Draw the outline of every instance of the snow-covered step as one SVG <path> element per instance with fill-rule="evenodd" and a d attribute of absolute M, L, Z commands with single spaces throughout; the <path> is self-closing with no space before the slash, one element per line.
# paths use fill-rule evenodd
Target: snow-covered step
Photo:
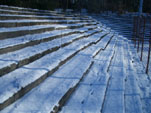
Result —
<path fill-rule="evenodd" d="M 124 63 L 123 61 L 124 57 L 123 44 L 124 46 L 123 41 L 124 40 L 117 40 L 116 49 L 116 53 L 115 58 L 112 64 L 111 65 L 111 66 L 115 67 L 113 66 L 118 67 L 121 68 L 119 67 L 123 68 L 124 66 L 123 62 Z M 120 37 L 117 38 L 120 39 Z"/>
<path fill-rule="evenodd" d="M 44 12 L 40 12 L 36 11 L 38 12 L 33 11 L 35 12 L 31 11 L 19 11 L 15 10 L 3 9 L 0 7 L 0 14 L 10 14 L 14 15 L 12 14 L 19 15 L 32 15 L 47 16 L 52 16 L 67 17 L 74 17 L 72 18 L 76 17 L 80 17 L 84 19 L 84 18 L 87 19 L 89 18 L 86 16 L 79 15 L 73 14 L 66 14 L 62 13 L 50 12 L 52 11 L 47 12 L 43 11 Z"/>
<path fill-rule="evenodd" d="M 76 19 L 74 20 L 78 19 L 79 21 L 79 19 L 83 20 L 87 20 L 90 18 L 76 17 L 69 17 L 55 16 L 45 16 L 31 15 L 18 15 L 12 14 L 14 15 L 10 14 L 0 14 L 0 20 L 10 20 L 15 19 L 13 20 L 20 19 L 41 19 L 39 20 L 44 19 L 59 20 L 57 19 L 62 20 L 73 20 Z"/>
<path fill-rule="evenodd" d="M 133 70 L 134 70 L 131 65 L 132 65 L 131 63 L 133 62 L 129 61 L 130 68 L 126 70 L 127 76 L 125 86 L 125 113 L 132 113 L 136 112 L 139 113 L 143 113 L 141 100 L 140 93 L 140 89 L 139 89 L 137 81 L 135 76 L 137 76 Z"/>
<path fill-rule="evenodd" d="M 71 97 L 67 102 L 67 103 L 63 108 L 61 112 L 62 113 L 89 113 L 87 112 L 99 113 L 101 109 L 101 107 L 103 103 L 105 93 L 107 84 L 109 77 L 109 75 L 104 73 L 100 73 L 102 72 L 99 70 L 103 65 L 100 64 L 102 63 L 98 63 L 94 62 L 94 63 L 88 74 L 80 84 Z"/>
<path fill-rule="evenodd" d="M 59 39 L 55 39 L 51 41 L 43 43 L 41 43 L 38 45 L 33 46 L 29 47 L 27 47 L 23 49 L 13 52 L 8 53 L 6 54 L 0 55 L 0 76 L 1 76 L 13 70 L 31 62 L 44 56 L 45 55 L 57 50 L 61 47 L 68 45 L 74 41 L 78 40 L 80 40 L 75 43 L 77 44 L 82 41 L 84 37 L 87 38 L 89 36 L 94 34 L 94 38 L 93 40 L 96 41 L 104 35 L 107 33 L 103 32 L 102 34 L 102 32 L 95 34 L 95 30 L 93 33 L 92 30 L 89 34 L 89 32 L 87 32 L 84 34 L 75 34 L 63 37 L 64 38 Z M 96 39 L 95 37 L 97 36 L 98 37 Z M 92 39 L 92 37 L 90 38 Z M 85 40 L 87 40 L 86 38 Z"/>
<path fill-rule="evenodd" d="M 21 20 L 0 20 L 0 27 L 16 27 L 27 26 L 36 25 L 40 25 L 55 24 L 72 24 L 76 23 L 89 22 L 95 22 L 92 20 L 36 20 L 25 19 Z"/>
<path fill-rule="evenodd" d="M 100 56 L 100 60 L 95 59 L 93 63 L 92 67 L 89 72 L 85 77 L 80 83 L 76 90 L 75 91 L 71 96 L 61 111 L 61 113 L 84 113 L 90 112 L 97 113 L 101 112 L 101 107 L 103 106 L 104 98 L 106 90 L 108 83 L 109 77 L 110 77 L 107 72 L 110 62 L 114 54 L 114 50 L 112 51 L 102 51 L 96 56 Z M 94 47 L 98 47 L 96 46 L 94 45 Z M 107 57 L 108 59 L 105 58 Z"/>
<path fill-rule="evenodd" d="M 110 42 L 112 39 L 114 35 L 115 34 L 109 33 L 109 35 L 108 35 L 104 38 L 101 40 L 102 41 L 97 44 L 97 46 L 100 46 L 104 51 L 108 45 L 109 43 L 110 45 Z"/>
<path fill-rule="evenodd" d="M 66 36 L 72 34 L 77 33 L 79 32 L 75 29 L 73 30 L 69 29 L 66 29 L 62 30 L 54 30 L 49 32 L 39 33 L 31 35 L 26 35 L 14 38 L 7 39 L 1 40 L 0 41 L 1 42 L 0 45 L 0 54 L 6 53 L 9 52 L 20 49 L 24 47 L 35 45 L 42 42 L 53 40 L 54 38 L 58 38 L 64 36 Z M 82 30 L 85 31 L 85 30 L 86 29 Z"/>
<path fill-rule="evenodd" d="M 116 37 L 113 41 L 113 38 L 112 40 L 105 50 L 103 50 L 102 49 L 101 54 L 97 54 L 95 58 L 94 59 L 94 60 L 99 61 L 108 61 L 109 59 L 109 57 L 103 57 L 106 56 L 113 56 L 116 43 Z M 108 63 L 110 63 L 109 61 Z M 106 68 L 105 66 L 104 68 Z M 98 47 L 99 47 L 99 46 L 98 45 Z"/>
<path fill-rule="evenodd" d="M 139 95 L 133 95 L 132 97 L 128 97 L 130 98 L 128 99 L 133 98 L 132 100 L 136 100 L 136 103 L 134 103 L 135 106 L 133 106 L 133 108 L 130 109 L 131 112 L 132 109 L 132 111 L 136 109 L 134 108 L 136 106 L 137 107 L 141 107 L 142 105 L 142 110 L 139 108 L 140 111 L 139 112 L 147 113 L 151 112 L 151 107 L 150 109 L 151 103 L 151 84 L 150 86 L 151 81 L 147 74 L 144 72 L 143 65 L 142 66 L 140 61 L 139 63 L 139 58 L 137 58 L 137 54 L 132 54 L 130 50 L 132 50 L 128 47 L 130 47 L 129 41 L 127 39 L 128 53 L 129 57 L 130 55 L 131 60 L 129 62 L 129 70 L 134 70 L 128 73 L 130 73 L 129 76 L 130 77 L 131 77 L 130 74 L 134 75 L 133 76 L 132 80 L 129 77 L 129 84 L 131 83 L 134 88 L 138 89 L 133 91 Z M 130 83 L 130 81 L 130 79 L 131 81 Z M 141 102 L 140 101 L 141 99 Z M 141 106 L 140 105 L 141 103 Z M 129 110 L 128 108 L 127 109 Z"/>
<path fill-rule="evenodd" d="M 0 8 L 0 13 L 3 14 L 16 14 L 21 15 L 19 14 L 24 15 L 42 15 L 53 16 L 51 15 L 56 16 L 65 16 L 63 14 L 59 14 L 52 12 L 46 13 L 48 12 L 42 12 L 44 13 L 40 12 L 26 11 L 20 11 L 16 10 L 4 9 L 1 7 Z"/>
<path fill-rule="evenodd" d="M 32 88 L 36 86 L 40 83 L 47 78 L 48 74 L 50 74 L 54 72 L 56 70 L 63 64 L 68 60 L 73 57 L 76 53 L 85 48 L 92 45 L 94 42 L 93 36 L 88 38 L 79 42 L 75 42 L 75 43 L 60 49 L 57 51 L 47 55 L 43 57 L 36 61 L 24 66 L 24 67 L 19 68 L 12 72 L 5 75 L 0 78 L 0 83 L 4 85 L 0 85 L 2 90 L 0 97 L 1 97 L 0 103 L 0 109 L 2 109 L 9 105 L 10 104 L 15 101 L 22 96 L 27 92 L 31 90 Z M 17 85 L 12 85 L 15 83 Z M 99 40 L 100 36 L 98 39 Z M 4 83 L 5 80 L 5 85 Z M 52 60 L 49 60 L 50 59 Z"/>
<path fill-rule="evenodd" d="M 122 41 L 117 41 L 116 45 L 115 54 L 112 61 L 110 66 L 109 69 L 109 74 L 111 77 L 109 81 L 109 83 L 106 94 L 105 95 L 105 100 L 101 111 L 103 112 L 101 113 L 124 113 L 125 108 L 124 103 L 124 91 L 125 87 L 124 83 L 125 77 L 125 73 L 123 65 L 121 64 L 123 60 Z"/>
<path fill-rule="evenodd" d="M 6 12 L 6 11 L 9 12 L 17 12 L 21 13 L 30 14 L 30 12 L 33 16 L 33 14 L 40 15 L 57 15 L 64 16 L 64 13 L 59 12 L 57 11 L 43 10 L 36 9 L 26 8 L 19 7 L 7 6 L 1 5 L 0 8 L 2 10 Z M 66 14 L 65 16 L 71 17 L 75 17 L 79 16 L 83 18 L 87 18 L 86 19 L 90 17 L 86 16 L 85 16 L 77 14 Z"/>
<path fill-rule="evenodd" d="M 48 25 L 41 25 L 29 26 L 21 27 L 5 28 L 0 28 L 0 38 L 1 36 L 0 40 L 8 38 L 13 38 L 19 36 L 28 35 L 26 34 L 31 34 L 40 33 L 53 30 L 58 29 L 65 29 L 69 28 L 71 29 L 83 27 L 83 26 L 94 25 L 97 23 L 93 22 L 91 23 L 86 23 L 70 24 L 64 24 Z"/>
<path fill-rule="evenodd" d="M 49 113 L 52 111 L 57 111 L 59 107 L 63 106 L 62 105 L 75 88 L 81 79 L 82 77 L 83 79 L 84 74 L 89 68 L 91 64 L 92 60 L 92 58 L 88 56 L 81 55 L 77 55 L 74 57 L 69 61 L 60 67 L 58 71 L 51 75 L 41 84 L 37 87 L 32 90 L 23 97 L 17 101 L 13 104 L 9 106 L 1 112 L 3 113 L 8 112 L 16 113 L 17 112 L 21 112 L 23 113 L 36 111 L 34 112 L 42 112 Z M 26 108 L 24 107 L 25 105 L 26 107 Z M 38 97 L 40 96 L 41 98 Z M 16 106 L 15 108 L 13 107 Z"/>
<path fill-rule="evenodd" d="M 86 49 L 84 50 L 86 51 L 82 51 L 78 54 L 88 55 L 94 58 L 94 60 L 98 60 L 101 59 L 104 60 L 101 58 L 105 58 L 106 57 L 102 57 L 102 54 L 98 54 L 100 51 L 104 53 L 111 53 L 112 55 L 112 52 L 110 51 L 112 51 L 115 45 L 116 39 L 116 37 L 115 37 L 112 39 L 112 35 L 114 34 L 106 34 L 106 32 L 102 32 L 101 35 L 99 34 L 93 35 L 95 37 L 98 35 L 100 35 L 99 37 L 103 37 L 99 39 L 101 40 L 96 41 L 96 44 Z M 112 40 L 111 43 L 113 43 L 107 46 L 108 42 L 111 38 Z M 105 51 L 103 51 L 106 46 L 108 47 L 107 52 Z M 107 54 L 107 56 L 110 56 L 110 54 Z M 110 36 L 110 39 L 107 39 L 109 38 Z M 106 39 L 106 43 L 105 41 Z M 108 52 L 109 50 L 110 52 Z"/>
<path fill-rule="evenodd" d="M 25 47 L 30 46 L 32 46 L 40 43 L 43 42 L 49 41 L 54 39 L 59 38 L 63 36 L 67 36 L 71 34 L 78 33 L 83 33 L 89 30 L 92 30 L 97 32 L 98 30 L 99 32 L 99 29 L 95 29 L 95 26 L 90 26 L 88 27 L 84 27 L 76 29 L 68 29 L 58 30 L 54 30 L 49 32 L 39 33 L 31 35 L 27 35 L 14 38 L 7 39 L 3 40 L 0 41 L 1 42 L 0 45 L 0 54 L 1 54 L 13 51 L 18 50 Z"/>

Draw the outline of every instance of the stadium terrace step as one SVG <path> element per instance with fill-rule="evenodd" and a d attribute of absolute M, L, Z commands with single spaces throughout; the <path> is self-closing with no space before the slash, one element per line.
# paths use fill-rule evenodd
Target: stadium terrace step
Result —
<path fill-rule="evenodd" d="M 4 28 L 9 27 L 14 27 L 29 26 L 40 25 L 55 24 L 72 24 L 76 23 L 79 24 L 77 23 L 88 22 L 95 22 L 92 20 L 34 20 L 26 19 L 24 20 L 1 20 L 0 23 L 0 27 L 6 27 Z"/>
<path fill-rule="evenodd" d="M 58 107 L 65 101 L 68 96 L 75 88 L 81 79 L 85 74 L 91 65 L 92 60 L 91 59 L 90 57 L 81 55 L 77 55 L 74 57 L 69 61 L 61 67 L 60 66 L 59 70 L 47 78 L 39 87 L 35 88 L 28 93 L 28 94 L 7 108 L 2 111 L 2 113 L 11 111 L 12 113 L 24 111 L 25 112 L 33 112 L 31 111 L 40 112 L 46 112 L 57 111 Z M 31 103 L 33 105 L 32 103 L 37 103 L 33 106 L 35 107 L 31 107 Z M 17 104 L 17 108 L 15 110 L 14 108 L 15 104 Z M 23 110 L 23 109 L 26 104 L 26 110 Z M 42 98 L 38 98 L 41 94 Z M 24 100 L 26 101 L 22 101 L 22 99 Z M 71 72 L 72 70 L 72 74 Z M 32 102 L 31 100 L 32 98 Z M 82 61 L 84 62 L 81 62 Z M 46 93 L 43 93 L 44 92 Z"/>
<path fill-rule="evenodd" d="M 125 113 L 133 113 L 131 112 L 143 113 L 143 111 L 141 95 L 140 89 L 138 83 L 140 82 L 137 79 L 138 75 L 135 71 L 133 67 L 132 69 L 133 64 L 133 60 L 130 54 L 130 52 L 127 44 L 127 40 L 125 38 L 125 47 L 127 52 L 128 53 L 124 56 L 127 57 L 128 61 L 127 59 L 125 63 L 126 66 L 124 67 L 128 67 L 126 69 L 126 73 L 127 77 L 126 75 L 125 88 Z"/>
<path fill-rule="evenodd" d="M 39 33 L 31 35 L 27 35 L 19 37 L 13 38 L 2 40 L 0 42 L 1 42 L 0 47 L 0 54 L 2 54 L 13 51 L 18 50 L 25 47 L 36 45 L 40 43 L 50 41 L 57 38 L 63 38 L 61 37 L 66 36 L 76 33 L 83 33 L 88 31 L 91 32 L 88 30 L 96 31 L 96 32 L 100 30 L 95 27 L 97 26 L 85 26 L 85 27 L 74 29 L 70 29 L 58 30 L 54 30 L 49 32 Z"/>
<path fill-rule="evenodd" d="M 51 15 L 49 14 L 54 15 L 59 15 L 63 16 L 76 17 L 89 18 L 88 16 L 84 16 L 79 14 L 64 14 L 66 13 L 62 12 L 63 13 L 55 11 L 43 10 L 36 9 L 26 8 L 18 7 L 8 6 L 0 5 L 0 9 L 3 10 L 7 11 L 11 12 L 9 11 L 16 12 L 20 12 L 31 13 L 39 15 Z"/>
<path fill-rule="evenodd" d="M 107 90 L 106 92 L 104 101 L 103 106 L 101 110 L 102 113 L 111 113 L 109 112 L 116 113 L 124 113 L 124 88 L 125 90 L 124 82 L 125 76 L 124 69 L 123 65 L 121 65 L 123 61 L 123 54 L 122 41 L 121 41 L 118 39 L 115 50 L 115 54 L 109 68 L 109 74 L 111 77 L 109 81 L 109 86 L 108 84 Z"/>
<path fill-rule="evenodd" d="M 0 20 L 11 20 L 15 19 L 13 20 L 26 19 L 37 19 L 41 20 L 45 19 L 54 20 L 89 20 L 90 18 L 75 17 L 71 17 L 57 16 L 45 16 L 31 15 L 17 15 L 13 14 L 15 15 L 9 14 L 0 14 Z"/>
<path fill-rule="evenodd" d="M 63 24 L 59 25 L 61 24 L 51 25 L 42 25 L 28 26 L 22 27 L 6 28 L 0 28 L 0 40 L 4 39 L 17 37 L 19 36 L 23 36 L 29 34 L 41 33 L 43 32 L 50 31 L 58 29 L 73 29 L 82 27 L 92 25 L 96 25 L 96 23 L 79 23 L 77 24 Z"/>
<path fill-rule="evenodd" d="M 75 41 L 80 40 L 81 42 L 82 38 L 86 38 L 94 34 L 94 36 L 101 37 L 107 34 L 105 33 L 107 32 L 99 33 L 97 33 L 98 31 L 89 31 L 83 34 L 75 34 L 63 37 L 60 39 L 55 39 L 51 41 L 43 43 L 41 43 L 37 45 L 29 47 L 27 47 L 23 49 L 13 52 L 8 53 L 6 54 L 0 55 L 0 65 L 1 63 L 0 70 L 0 76 L 1 76 L 15 69 L 20 67 L 33 61 L 38 59 L 39 58 L 43 57 L 45 55 L 57 50 L 61 47 L 67 46 L 68 45 Z M 98 40 L 93 40 L 96 41 Z M 96 32 L 97 34 L 95 34 Z M 94 39 L 96 39 L 95 37 Z"/>
<path fill-rule="evenodd" d="M 72 14 L 68 14 L 53 12 L 44 12 L 46 11 L 41 12 L 37 12 L 33 11 L 35 12 L 31 11 L 33 12 L 29 11 L 20 11 L 14 10 L 2 9 L 0 6 L 0 14 L 4 14 L 19 15 L 30 15 L 45 16 L 53 16 L 68 17 L 74 17 L 72 18 L 76 17 L 80 17 L 84 19 L 88 19 L 91 17 L 80 15 Z"/>
<path fill-rule="evenodd" d="M 106 51 L 103 50 L 98 53 L 94 55 L 94 61 L 92 66 L 90 70 L 83 80 L 81 81 L 79 85 L 66 103 L 64 107 L 63 105 L 63 109 L 61 109 L 61 113 L 66 113 L 70 112 L 75 113 L 80 112 L 78 113 L 87 112 L 92 112 L 97 113 L 101 111 L 101 107 L 103 106 L 104 98 L 106 90 L 108 83 L 108 81 L 110 77 L 108 73 L 107 72 L 112 58 L 114 54 L 115 39 L 114 38 L 116 37 L 114 37 L 112 42 L 114 42 L 114 44 L 112 43 L 111 45 L 109 44 Z M 97 42 L 97 44 L 93 46 L 95 47 L 99 47 Z M 89 52 L 90 53 L 85 55 L 93 54 L 94 53 Z M 99 43 L 101 43 L 101 41 L 103 45 L 102 39 Z M 99 60 L 98 58 L 99 55 Z M 86 54 L 82 54 L 84 55 Z"/>
<path fill-rule="evenodd" d="M 93 35 L 81 40 L 79 40 L 63 48 L 61 48 L 57 51 L 52 53 L 52 54 L 45 55 L 45 56 L 29 64 L 15 70 L 16 71 L 11 72 L 0 78 L 0 80 L 2 80 L 0 83 L 3 81 L 8 80 L 7 77 L 11 77 L 10 82 L 6 82 L 8 83 L 2 85 L 3 88 L 4 86 L 9 87 L 2 90 L 1 96 L 1 100 L 0 109 L 2 109 L 4 108 L 22 96 L 27 92 L 31 90 L 31 89 L 39 84 L 39 81 L 41 81 L 40 83 L 45 79 L 47 78 L 48 74 L 52 73 L 57 69 L 69 59 L 71 58 L 80 51 L 87 47 L 91 46 L 91 45 L 96 43 L 101 37 L 100 36 L 101 34 L 96 37 L 95 33 L 93 37 Z M 20 77 L 22 81 L 23 80 L 26 82 L 21 82 L 17 83 L 17 88 L 15 85 L 13 89 L 12 85 L 11 85 L 7 85 L 15 82 L 17 78 L 18 80 Z M 12 87 L 10 92 L 8 90 L 10 86 Z M 48 59 L 52 59 L 51 62 L 48 62 Z M 28 77 L 23 75 L 26 75 L 25 74 L 30 76 Z M 29 77 L 32 77 L 32 79 L 29 79 Z M 39 70 L 38 67 L 41 67 Z M 23 72 L 24 73 L 19 73 L 19 72 Z M 4 96 L 4 95 L 8 95 L 9 96 Z M 24 79 L 22 78 L 25 77 Z M 95 40 L 94 38 L 95 36 Z M 38 73 L 38 77 L 37 75 Z M 16 92 L 15 90 L 16 88 Z M 43 65 L 44 64 L 46 65 Z"/>
<path fill-rule="evenodd" d="M 70 16 L 68 15 L 59 14 L 52 12 L 48 12 L 50 13 L 44 12 L 38 12 L 24 11 L 19 11 L 15 10 L 3 9 L 0 7 L 0 13 L 3 14 L 10 14 L 14 15 L 12 14 L 21 15 L 40 15 L 43 16 L 43 15 L 47 16 L 45 15 L 50 16 Z M 74 17 L 74 16 L 73 15 L 73 17 Z"/>
<path fill-rule="evenodd" d="M 132 100 L 136 101 L 136 103 L 130 102 L 134 105 L 132 109 L 127 108 L 128 111 L 133 111 L 135 110 L 137 106 L 141 108 L 137 109 L 139 113 L 140 112 L 147 113 L 151 112 L 151 107 L 150 109 L 151 101 L 151 80 L 149 76 L 145 73 L 143 64 L 139 60 L 138 54 L 134 51 L 135 49 L 131 46 L 132 42 L 129 40 L 126 41 L 127 45 L 126 43 L 128 49 L 127 50 L 129 51 L 128 54 L 130 57 L 131 61 L 129 63 L 130 66 L 128 67 L 132 70 L 132 68 L 136 70 L 134 70 L 129 72 L 129 73 L 133 75 L 133 79 L 129 78 L 134 89 L 135 88 L 138 90 L 133 90 L 139 95 L 130 95 L 132 96 L 128 98 L 131 99 L 132 97 Z M 129 77 L 131 77 L 130 74 Z M 128 105 L 130 103 L 129 101 Z"/>
<path fill-rule="evenodd" d="M 27 112 L 34 111 L 32 110 L 36 111 L 39 109 L 39 111 L 54 112 L 58 111 L 59 109 L 64 103 L 68 98 L 70 95 L 78 85 L 84 76 L 88 69 L 89 70 L 90 68 L 92 63 L 92 59 L 91 55 L 95 56 L 98 52 L 100 48 L 97 45 L 102 39 L 99 34 L 93 35 L 94 36 L 90 36 L 89 43 L 94 41 L 97 40 L 93 45 L 81 51 L 74 57 L 65 64 L 60 67 L 58 71 L 53 74 L 49 77 L 48 77 L 46 81 L 36 88 L 30 91 L 27 95 L 30 95 L 25 97 L 27 101 L 23 101 L 19 104 L 18 108 L 11 112 L 13 112 L 20 111 L 26 102 L 28 102 L 29 103 L 27 107 L 28 108 Z M 60 51 L 67 51 L 65 52 L 61 52 L 62 56 L 66 56 L 63 54 L 67 54 L 67 52 L 71 51 L 75 51 L 78 47 L 82 48 L 80 46 L 76 46 L 80 44 L 78 43 L 72 44 L 64 48 L 60 49 Z M 36 93 L 37 97 L 33 99 L 33 102 L 39 101 L 36 106 L 32 108 L 30 106 L 31 102 L 30 104 L 30 98 L 36 97 L 35 96 Z M 41 102 L 48 100 L 48 98 L 54 100 L 50 101 L 47 102 L 45 107 L 41 109 L 40 110 L 39 107 L 42 103 Z M 45 94 L 42 96 L 50 94 L 50 93 L 51 91 L 51 95 L 47 98 L 41 98 L 40 100 L 38 99 L 38 95 Z M 47 88 L 50 90 L 44 94 L 43 92 L 43 90 L 47 90 L 48 89 L 44 89 L 45 83 L 46 85 L 48 81 L 49 83 L 50 83 Z M 17 102 L 17 105 L 19 100 L 10 106 L 11 107 L 6 108 L 7 111 L 9 111 L 13 108 L 11 106 L 14 106 Z M 49 68 L 46 63 L 45 66 L 48 68 L 46 68 L 42 66 L 44 70 Z M 79 42 L 84 42 L 82 45 L 81 43 L 82 47 L 86 41 L 82 40 Z M 64 88 L 64 90 L 60 92 L 59 91 L 63 86 Z M 52 56 L 56 58 L 59 58 L 59 55 L 57 55 L 58 57 L 51 55 Z M 47 109 L 47 106 L 52 106 L 48 108 L 50 109 Z M 57 85 L 54 86 L 54 81 Z M 85 61 L 83 63 L 79 62 L 81 61 Z M 59 49 L 57 53 L 56 51 L 56 54 L 59 53 Z M 71 70 L 72 72 L 73 75 L 71 75 Z M 59 95 L 57 96 L 53 97 L 55 96 L 53 95 Z M 23 98 L 20 99 L 24 99 L 24 96 Z M 5 111 L 5 109 L 4 108 L 4 113 Z M 49 82 L 51 81 L 53 81 L 53 82 Z M 81 71 L 84 70 L 86 71 Z M 38 91 L 41 90 L 40 92 Z M 72 69 L 71 67 L 72 65 Z"/>
<path fill-rule="evenodd" d="M 43 10 L 35 9 L 29 8 L 17 7 L 4 5 L 0 5 L 0 9 L 11 10 L 19 11 L 23 11 L 36 12 L 44 12 L 53 13 L 57 13 L 55 11 Z"/>
<path fill-rule="evenodd" d="M 131 29 L 132 19 L 127 20 L 122 17 L 116 17 L 112 19 L 109 16 L 101 15 L 99 23 L 91 17 L 72 14 L 59 13 L 55 11 L 42 10 L 9 6 L 0 5 L 0 113 L 8 113 L 6 112 L 16 113 L 38 112 L 45 113 L 81 113 L 85 112 L 100 113 L 149 113 L 151 110 L 150 106 L 151 104 L 151 80 L 144 72 L 143 65 L 137 60 L 139 59 L 136 52 L 131 45 L 132 42 L 117 33 L 121 33 L 125 36 L 128 36 L 131 32 L 126 29 Z M 121 25 L 122 20 L 126 24 Z M 113 30 L 106 26 L 110 26 Z"/>

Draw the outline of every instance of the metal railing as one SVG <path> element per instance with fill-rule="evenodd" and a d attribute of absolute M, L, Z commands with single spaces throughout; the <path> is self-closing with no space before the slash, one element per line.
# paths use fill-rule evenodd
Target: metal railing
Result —
<path fill-rule="evenodd" d="M 148 74 L 149 72 L 149 68 L 151 68 L 150 66 L 151 66 L 150 58 L 151 56 L 151 52 L 150 54 L 151 50 L 151 18 L 146 16 L 147 17 L 143 16 L 135 16 L 133 19 L 133 30 L 132 39 L 134 43 L 134 47 L 136 48 L 138 53 L 140 57 L 140 60 L 143 61 L 144 64 L 146 69 L 146 73 Z"/>

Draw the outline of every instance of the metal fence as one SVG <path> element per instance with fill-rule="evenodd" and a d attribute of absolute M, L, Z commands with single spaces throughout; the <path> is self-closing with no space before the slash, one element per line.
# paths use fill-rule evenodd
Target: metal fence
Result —
<path fill-rule="evenodd" d="M 151 60 L 150 62 L 151 52 L 150 54 L 151 50 L 151 18 L 147 16 L 135 16 L 133 19 L 133 30 L 132 39 L 134 42 L 134 46 L 137 50 L 138 53 L 140 57 L 140 60 L 144 63 L 146 70 L 147 75 L 150 71 L 149 68 L 151 68 Z"/>

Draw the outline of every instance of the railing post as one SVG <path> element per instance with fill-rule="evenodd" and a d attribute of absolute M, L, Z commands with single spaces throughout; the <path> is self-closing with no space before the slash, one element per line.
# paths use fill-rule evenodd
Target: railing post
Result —
<path fill-rule="evenodd" d="M 142 44 L 141 51 L 141 55 L 140 59 L 142 62 L 143 56 L 144 44 L 145 32 L 146 22 L 146 18 L 144 17 L 142 18 L 143 22 L 143 26 L 142 37 L 141 36 L 142 40 Z"/>
<path fill-rule="evenodd" d="M 139 28 L 138 23 L 139 25 L 138 17 L 136 17 L 136 29 L 135 27 L 136 31 L 135 39 L 135 43 L 134 47 L 136 48 L 137 43 L 138 31 L 138 26 Z"/>
<path fill-rule="evenodd" d="M 135 17 L 137 16 L 133 17 L 133 30 L 132 39 L 134 42 L 134 46 L 136 43 L 136 34 L 137 30 L 136 32 L 137 28 L 137 17 Z"/>
<path fill-rule="evenodd" d="M 148 74 L 149 66 L 150 58 L 151 46 L 151 27 L 150 28 L 150 36 L 149 43 L 148 56 L 146 69 L 146 73 Z M 151 24 L 150 22 L 150 27 L 151 25 Z"/>
<path fill-rule="evenodd" d="M 138 26 L 138 30 L 137 43 L 137 52 L 139 52 L 140 41 L 141 37 L 140 39 L 141 35 L 141 21 L 142 23 L 141 17 L 138 17 L 138 22 L 139 20 L 138 24 L 139 22 Z"/>
<path fill-rule="evenodd" d="M 149 42 L 149 43 L 148 56 L 146 69 L 146 73 L 148 74 L 149 64 L 150 60 L 150 56 L 151 46 L 151 36 Z"/>

